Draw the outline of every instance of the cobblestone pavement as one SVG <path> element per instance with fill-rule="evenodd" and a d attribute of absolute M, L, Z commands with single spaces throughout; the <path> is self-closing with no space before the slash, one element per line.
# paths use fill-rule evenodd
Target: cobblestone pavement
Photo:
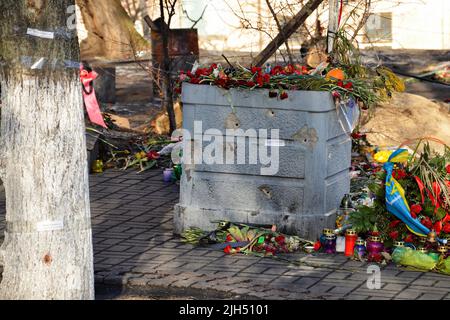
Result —
<path fill-rule="evenodd" d="M 184 292 L 187 296 L 235 298 L 284 299 L 406 299 L 450 299 L 450 277 L 432 273 L 425 273 L 402 270 L 392 264 L 381 268 L 381 289 L 369 289 L 366 282 L 371 275 L 367 273 L 368 264 L 349 260 L 344 256 L 294 254 L 287 257 L 293 262 L 278 261 L 273 259 L 239 255 L 226 255 L 220 251 L 215 251 L 184 244 L 172 232 L 172 209 L 178 198 L 178 185 L 161 182 L 161 170 L 153 170 L 142 174 L 131 171 L 110 171 L 90 177 L 91 208 L 94 238 L 95 264 L 95 279 L 97 285 L 136 289 L 142 293 L 154 290 L 178 296 Z M 4 194 L 0 206 L 4 209 Z"/>

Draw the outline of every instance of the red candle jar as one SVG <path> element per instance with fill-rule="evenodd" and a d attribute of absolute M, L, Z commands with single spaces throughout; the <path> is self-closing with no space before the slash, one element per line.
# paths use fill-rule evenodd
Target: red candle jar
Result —
<path fill-rule="evenodd" d="M 356 241 L 358 237 L 355 231 L 351 229 L 349 229 L 346 231 L 345 240 L 345 256 L 353 256 L 354 251 L 354 247 L 356 243 Z"/>

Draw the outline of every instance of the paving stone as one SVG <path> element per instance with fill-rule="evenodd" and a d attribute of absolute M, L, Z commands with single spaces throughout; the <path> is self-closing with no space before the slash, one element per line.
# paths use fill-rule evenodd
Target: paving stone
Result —
<path fill-rule="evenodd" d="M 368 289 L 363 285 L 352 292 L 352 294 L 360 295 L 373 296 L 389 298 L 390 299 L 394 297 L 399 292 L 395 291 L 390 291 L 379 289 Z"/>
<path fill-rule="evenodd" d="M 334 288 L 334 285 L 327 284 L 323 284 L 319 282 L 319 283 L 316 284 L 308 288 L 309 292 L 315 294 L 320 294 L 325 293 Z"/>
<path fill-rule="evenodd" d="M 434 284 L 434 287 L 439 288 L 450 288 L 450 276 L 449 279 L 445 281 L 443 281 L 441 280 Z"/>
<path fill-rule="evenodd" d="M 262 273 L 267 274 L 269 274 L 282 275 L 288 271 L 288 269 L 286 268 L 272 267 L 267 269 Z"/>
<path fill-rule="evenodd" d="M 419 300 L 442 300 L 446 294 L 445 293 L 441 294 L 435 293 L 424 293 L 423 295 L 419 297 Z"/>
<path fill-rule="evenodd" d="M 399 291 L 403 290 L 408 286 L 405 284 L 387 283 L 382 287 L 382 290 L 393 291 Z"/>
<path fill-rule="evenodd" d="M 405 289 L 397 295 L 396 294 L 395 299 L 408 299 L 413 300 L 417 298 L 422 295 L 423 292 L 415 290 L 409 289 Z"/>
<path fill-rule="evenodd" d="M 301 277 L 301 278 L 295 281 L 295 285 L 297 285 L 303 288 L 307 289 L 320 281 L 320 279 L 311 277 Z"/>

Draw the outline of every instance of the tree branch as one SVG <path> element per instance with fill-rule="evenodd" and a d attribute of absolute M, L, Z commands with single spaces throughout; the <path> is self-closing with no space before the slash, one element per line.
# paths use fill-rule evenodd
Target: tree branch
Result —
<path fill-rule="evenodd" d="M 270 0 L 265 0 L 268 7 L 277 25 L 279 33 L 282 35 L 283 40 L 285 44 L 288 55 L 289 61 L 292 65 L 293 63 L 293 58 L 288 42 L 288 40 L 285 35 L 283 29 L 275 12 L 270 2 Z"/>
<path fill-rule="evenodd" d="M 262 66 L 276 51 L 283 42 L 283 38 L 288 39 L 306 20 L 323 1 L 324 0 L 309 0 L 302 8 L 282 29 L 282 34 L 281 31 L 253 61 L 253 65 L 258 66 Z"/>

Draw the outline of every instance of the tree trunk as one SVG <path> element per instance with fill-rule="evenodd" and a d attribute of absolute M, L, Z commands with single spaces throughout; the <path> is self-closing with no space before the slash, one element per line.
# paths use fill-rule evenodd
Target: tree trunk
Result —
<path fill-rule="evenodd" d="M 164 9 L 164 5 L 163 0 L 160 0 L 160 11 L 162 23 L 161 24 L 161 33 L 163 44 L 163 59 L 164 63 L 162 75 L 162 86 L 163 96 L 162 107 L 167 111 L 169 119 L 170 129 L 170 134 L 177 129 L 176 126 L 176 122 L 173 104 L 173 87 L 171 77 L 171 62 L 169 52 L 169 43 L 170 25 L 167 25 L 165 21 Z"/>
<path fill-rule="evenodd" d="M 136 52 L 150 50 L 150 44 L 135 30 L 134 23 L 122 6 L 120 0 L 76 0 L 82 14 L 82 19 L 89 36 L 81 42 L 81 55 L 83 60 L 105 59 L 108 60 L 133 60 Z"/>
<path fill-rule="evenodd" d="M 339 4 L 339 0 L 329 0 L 329 20 L 328 24 L 327 45 L 327 53 L 331 53 L 333 51 L 333 47 L 336 33 L 338 30 L 338 26 Z"/>
<path fill-rule="evenodd" d="M 4 264 L 2 281 L 0 285 L 0 299 L 94 299 L 93 259 L 84 117 L 80 82 L 78 69 L 62 67 L 61 60 L 79 61 L 79 49 L 75 31 L 66 28 L 68 16 L 67 9 L 75 0 L 0 0 L 0 59 L 0 79 L 2 91 L 1 130 L 1 174 L 6 194 L 6 223 L 5 238 L 2 248 Z M 54 40 L 26 34 L 28 28 L 50 31 L 58 29 L 71 34 L 70 39 L 55 35 Z M 41 57 L 49 58 L 41 68 L 32 69 L 29 64 L 38 61 Z"/>

